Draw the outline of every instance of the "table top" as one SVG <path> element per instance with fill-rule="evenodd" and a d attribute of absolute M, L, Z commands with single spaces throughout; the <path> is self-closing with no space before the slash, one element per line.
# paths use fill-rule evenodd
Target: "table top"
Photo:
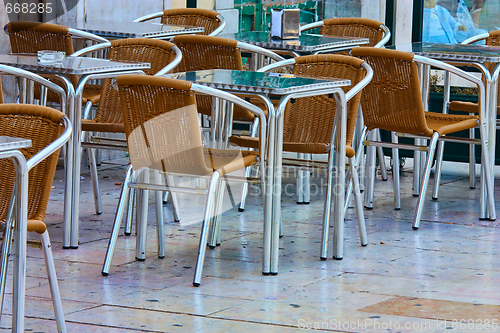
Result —
<path fill-rule="evenodd" d="M 88 74 L 109 73 L 123 70 L 144 69 L 150 68 L 150 63 L 146 63 L 126 61 L 112 61 L 105 59 L 101 59 L 85 57 L 65 57 L 61 63 L 49 64 L 43 64 L 39 63 L 36 55 L 32 54 L 0 54 L 0 64 L 8 65 L 14 67 L 36 72 L 47 74 L 72 74 L 81 75 Z"/>
<path fill-rule="evenodd" d="M 30 139 L 17 138 L 13 137 L 4 136 L 0 136 L 0 152 L 16 149 L 31 147 L 32 143 Z"/>
<path fill-rule="evenodd" d="M 182 34 L 187 34 L 204 33 L 204 27 L 160 24 L 160 22 L 149 21 L 145 22 L 128 22 L 108 20 L 89 20 L 77 24 L 76 28 L 105 38 L 164 38 Z"/>
<path fill-rule="evenodd" d="M 326 36 L 315 34 L 301 34 L 298 39 L 277 39 L 271 38 L 269 32 L 259 32 L 251 31 L 232 34 L 221 34 L 219 37 L 229 38 L 268 49 L 277 50 L 285 50 L 301 52 L 312 52 L 363 45 L 369 43 L 368 38 L 346 37 Z"/>
<path fill-rule="evenodd" d="M 500 62 L 500 47 L 481 45 L 446 44 L 439 43 L 417 42 L 419 43 L 404 44 L 385 47 L 388 48 L 411 53 L 439 60 L 448 61 L 481 62 Z"/>
<path fill-rule="evenodd" d="M 322 79 L 278 73 L 269 73 L 246 71 L 215 69 L 170 74 L 166 74 L 165 77 L 189 81 L 202 85 L 223 90 L 236 92 L 255 93 L 279 95 L 286 95 L 292 93 L 347 86 L 351 84 L 350 80 L 326 78 Z"/>

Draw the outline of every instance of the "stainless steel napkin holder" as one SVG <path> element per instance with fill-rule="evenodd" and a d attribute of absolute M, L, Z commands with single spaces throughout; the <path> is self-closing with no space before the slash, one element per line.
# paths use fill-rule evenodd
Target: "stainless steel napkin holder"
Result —
<path fill-rule="evenodd" d="M 299 38 L 300 34 L 300 9 L 279 9 L 271 8 L 271 38 L 290 39 L 295 39 Z"/>

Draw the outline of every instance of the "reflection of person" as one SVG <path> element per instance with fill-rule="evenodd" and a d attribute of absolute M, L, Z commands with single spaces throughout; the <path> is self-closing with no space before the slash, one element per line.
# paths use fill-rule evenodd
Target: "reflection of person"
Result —
<path fill-rule="evenodd" d="M 464 31 L 466 30 L 465 26 L 456 21 L 451 15 L 447 9 L 437 4 L 437 0 L 424 0 L 424 10 L 423 25 L 424 23 L 422 41 L 427 42 L 452 43 L 456 45 L 457 41 L 455 36 L 458 31 Z"/>

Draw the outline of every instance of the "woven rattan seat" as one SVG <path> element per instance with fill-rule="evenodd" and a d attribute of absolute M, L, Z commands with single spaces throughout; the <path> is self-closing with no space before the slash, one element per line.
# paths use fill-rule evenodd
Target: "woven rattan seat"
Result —
<path fill-rule="evenodd" d="M 238 47 L 238 42 L 235 40 L 217 37 L 205 36 L 184 35 L 174 36 L 173 41 L 181 50 L 183 55 L 183 59 L 175 71 L 180 72 L 215 69 L 243 70 L 241 51 Z M 196 97 L 199 113 L 210 116 L 212 111 L 212 100 L 210 96 L 205 96 L 201 95 Z M 233 119 L 242 119 L 251 121 L 255 118 L 252 113 L 242 108 L 236 106 L 233 111 Z"/>
<path fill-rule="evenodd" d="M 359 57 L 369 63 L 373 67 L 374 75 L 371 83 L 365 88 L 361 100 L 364 122 L 368 130 L 379 129 L 411 135 L 418 138 L 431 138 L 428 150 L 426 166 L 414 218 L 413 228 L 418 229 L 422 211 L 434 153 L 438 140 L 445 135 L 477 127 L 479 124 L 482 133 L 480 138 L 484 138 L 484 127 L 477 116 L 465 115 L 454 115 L 438 113 L 424 112 L 417 67 L 417 61 L 425 64 L 427 58 L 414 56 L 413 54 L 399 51 L 376 48 L 356 48 L 351 51 L 352 55 Z M 434 60 L 432 66 L 448 70 L 455 74 L 476 83 L 481 83 L 478 79 L 469 74 L 454 67 Z M 399 164 L 393 162 L 395 183 L 395 208 L 399 209 Z M 396 147 L 401 146 L 397 144 L 397 136 L 393 135 L 393 145 L 380 142 L 367 141 L 367 145 L 385 146 L 389 145 L 393 150 L 393 159 L 398 160 Z M 487 157 L 487 152 L 484 148 L 485 141 L 481 139 L 482 151 Z M 422 148 L 412 148 L 408 146 L 402 148 L 418 150 Z M 489 173 L 486 178 L 491 179 Z"/>
<path fill-rule="evenodd" d="M 31 147 L 20 150 L 28 161 L 60 137 L 69 122 L 64 114 L 54 109 L 42 106 L 23 104 L 0 104 L 0 135 L 30 139 L 32 143 Z M 41 237 L 55 312 L 59 332 L 65 332 L 64 317 L 55 274 L 54 263 L 52 259 L 50 240 L 44 220 L 45 215 L 59 155 L 59 149 L 37 164 L 29 170 L 28 191 L 28 215 L 27 227 L 28 231 L 38 233 Z M 0 220 L 5 223 L 8 216 L 10 203 L 15 181 L 15 168 L 11 159 L 0 159 L 0 173 L 2 177 L 0 184 Z M 9 248 L 9 244 L 4 244 L 2 253 L 6 253 Z M 2 260 L 5 266 L 1 266 L 3 273 L 7 268 L 7 260 Z M 5 283 L 5 279 L 3 275 L 1 283 Z M 4 239 L 11 239 L 4 234 Z"/>
<path fill-rule="evenodd" d="M 43 50 L 62 51 L 68 56 L 74 54 L 71 29 L 67 27 L 55 24 L 22 21 L 16 22 L 9 22 L 6 26 L 10 41 L 12 53 L 16 54 L 18 53 L 35 54 L 39 51 Z M 100 86 L 87 84 L 84 89 L 82 97 L 85 104 L 88 100 L 95 101 L 100 96 Z M 47 96 L 47 101 L 54 102 L 58 102 L 58 96 L 50 90 Z M 75 74 L 67 76 L 75 88 L 78 82 L 78 78 Z M 40 87 L 35 84 L 35 98 L 39 98 L 40 94 Z M 54 79 L 54 82 L 62 86 L 59 80 Z"/>
<path fill-rule="evenodd" d="M 203 27 L 204 31 L 203 35 L 216 35 L 220 32 L 225 24 L 223 17 L 218 12 L 206 9 L 196 8 L 177 8 L 175 9 L 168 9 L 161 12 L 149 15 L 136 19 L 135 21 L 142 22 L 156 18 L 161 18 L 161 23 L 164 24 Z"/>
<path fill-rule="evenodd" d="M 262 118 L 261 122 L 262 130 L 265 131 L 266 120 L 261 110 L 232 95 L 213 89 L 192 84 L 189 82 L 154 76 L 123 75 L 117 79 L 130 160 L 131 164 L 124 182 L 113 230 L 102 273 L 107 276 L 120 224 L 122 208 L 129 186 L 133 186 L 129 180 L 132 169 L 138 172 L 149 174 L 149 170 L 157 170 L 163 173 L 210 177 L 207 201 L 200 240 L 197 263 L 193 285 L 199 286 L 209 228 L 214 209 L 213 204 L 214 196 L 223 195 L 220 177 L 232 172 L 255 164 L 259 159 L 259 152 L 241 152 L 237 150 L 228 151 L 203 148 L 196 105 L 195 92 L 205 91 L 216 97 L 230 99 L 234 103 L 239 103 L 252 109 Z M 136 188 L 143 189 L 149 188 L 158 191 L 177 191 L 171 184 L 167 187 L 142 183 Z M 143 226 L 147 221 L 147 204 L 136 209 L 143 211 Z M 163 235 L 163 223 L 157 223 L 158 235 Z M 161 200 L 157 195 L 157 213 L 162 211 Z M 159 257 L 163 257 L 164 249 L 159 248 Z M 264 149 L 266 141 L 263 141 L 259 149 Z M 195 194 L 203 189 L 192 189 Z M 138 236 L 138 246 L 142 248 L 139 242 L 142 237 Z M 162 238 L 158 243 L 164 243 Z M 139 193 L 139 198 L 144 194 Z"/>

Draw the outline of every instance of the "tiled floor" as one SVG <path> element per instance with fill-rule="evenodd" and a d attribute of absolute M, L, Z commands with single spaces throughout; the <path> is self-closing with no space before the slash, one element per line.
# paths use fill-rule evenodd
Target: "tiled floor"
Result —
<path fill-rule="evenodd" d="M 284 332 L 297 332 L 307 329 L 338 332 L 469 332 L 479 330 L 500 331 L 500 237 L 499 222 L 478 221 L 478 190 L 468 189 L 467 167 L 454 165 L 444 175 L 439 202 L 427 201 L 420 230 L 412 231 L 411 225 L 416 199 L 411 196 L 411 169 L 406 167 L 402 177 L 402 209 L 393 211 L 392 184 L 377 179 L 374 210 L 365 210 L 369 241 L 368 247 L 360 247 L 354 210 L 350 208 L 346 223 L 345 258 L 341 261 L 319 259 L 324 180 L 321 174 L 314 174 L 311 205 L 295 205 L 293 177 L 285 179 L 288 191 L 283 197 L 284 236 L 281 240 L 279 276 L 261 276 L 262 245 L 262 215 L 261 200 L 255 188 L 249 197 L 245 212 L 241 213 L 228 202 L 223 218 L 222 246 L 208 251 L 201 286 L 197 288 L 191 286 L 197 252 L 200 223 L 199 215 L 204 203 L 204 197 L 181 197 L 181 223 L 172 222 L 170 206 L 165 205 L 167 254 L 164 259 L 157 258 L 153 203 L 150 208 L 147 261 L 135 261 L 135 236 L 120 236 L 110 275 L 104 278 L 100 273 L 124 171 L 123 167 L 100 171 L 104 210 L 102 215 L 93 215 L 93 201 L 88 173 L 83 174 L 81 204 L 80 245 L 77 250 L 62 250 L 62 170 L 58 170 L 46 219 L 51 237 L 68 332 Z M 26 329 L 32 332 L 55 332 L 55 326 L 41 249 L 29 248 L 26 309 Z M 4 303 L 1 330 L 10 331 L 12 275 L 9 275 L 8 292 Z M 236 190 L 232 198 L 238 201 Z"/>

